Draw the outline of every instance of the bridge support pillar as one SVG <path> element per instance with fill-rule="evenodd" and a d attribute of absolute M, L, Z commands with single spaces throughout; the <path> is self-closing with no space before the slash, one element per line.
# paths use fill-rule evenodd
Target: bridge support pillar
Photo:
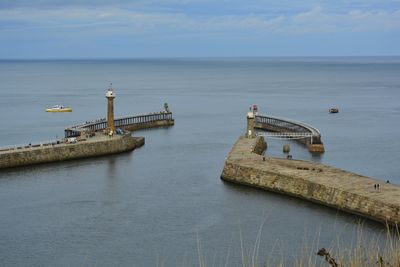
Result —
<path fill-rule="evenodd" d="M 314 154 L 321 154 L 325 152 L 324 146 L 321 142 L 320 144 L 309 144 L 308 147 L 309 152 L 313 153 Z"/>

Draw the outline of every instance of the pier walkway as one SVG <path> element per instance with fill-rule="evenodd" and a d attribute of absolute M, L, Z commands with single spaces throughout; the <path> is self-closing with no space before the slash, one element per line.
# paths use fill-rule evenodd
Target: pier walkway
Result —
<path fill-rule="evenodd" d="M 136 130 L 147 128 L 166 126 L 174 125 L 174 120 L 171 112 L 167 111 L 163 111 L 159 112 L 137 115 L 125 116 L 114 119 L 114 124 L 116 128 L 120 128 L 131 131 Z M 96 119 L 98 120 L 87 122 L 82 124 L 70 126 L 65 129 L 65 138 L 74 137 L 80 136 L 82 131 L 101 131 L 106 129 L 108 125 L 106 119 Z"/>
<path fill-rule="evenodd" d="M 240 137 L 233 147 L 228 156 L 221 176 L 222 180 L 259 188 L 304 199 L 378 221 L 391 224 L 400 224 L 400 186 L 385 183 L 379 180 L 360 175 L 317 163 L 295 160 L 282 159 L 263 156 L 266 144 L 262 136 L 252 138 Z M 379 184 L 379 188 L 375 188 L 375 184 Z"/>

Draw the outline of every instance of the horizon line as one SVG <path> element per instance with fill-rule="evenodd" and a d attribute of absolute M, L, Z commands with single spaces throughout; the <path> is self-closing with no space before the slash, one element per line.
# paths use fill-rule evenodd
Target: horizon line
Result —
<path fill-rule="evenodd" d="M 400 58 L 400 55 L 322 55 L 314 55 L 294 56 L 289 55 L 285 56 L 162 56 L 156 57 L 152 56 L 124 57 L 41 57 L 13 58 L 0 58 L 0 61 L 28 61 L 41 60 L 45 61 L 60 60 L 133 60 L 158 59 L 272 59 L 299 58 Z"/>

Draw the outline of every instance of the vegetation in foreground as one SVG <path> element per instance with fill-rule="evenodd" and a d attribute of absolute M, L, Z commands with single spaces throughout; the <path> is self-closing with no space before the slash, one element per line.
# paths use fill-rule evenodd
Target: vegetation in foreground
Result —
<path fill-rule="evenodd" d="M 370 266 L 387 267 L 400 267 L 400 237 L 398 228 L 393 229 L 387 228 L 387 236 L 386 243 L 382 246 L 378 240 L 372 240 L 366 241 L 362 231 L 358 235 L 358 240 L 356 245 L 351 248 L 343 249 L 339 247 L 333 247 L 329 249 L 322 248 L 315 252 L 309 252 L 301 259 L 296 264 L 296 266 L 312 266 L 326 266 L 337 267 L 341 266 L 352 267 L 366 267 Z"/>
<path fill-rule="evenodd" d="M 224 266 L 231 266 L 254 267 L 262 266 L 265 267 L 283 267 L 287 266 L 306 267 L 315 267 L 319 266 L 334 267 L 400 267 L 400 229 L 397 227 L 387 227 L 387 234 L 386 241 L 382 246 L 382 242 L 376 239 L 368 239 L 362 231 L 362 226 L 360 223 L 356 244 L 348 248 L 342 249 L 339 244 L 324 248 L 321 244 L 321 248 L 317 249 L 315 243 L 309 248 L 305 245 L 300 256 L 294 256 L 290 251 L 283 253 L 280 260 L 267 258 L 261 262 L 259 256 L 260 252 L 261 234 L 262 228 L 261 226 L 253 247 L 250 249 L 244 249 L 241 236 L 241 262 L 233 262 L 227 257 Z M 215 264 L 208 264 L 202 252 L 201 243 L 197 236 L 198 258 L 198 266 L 202 267 L 215 266 Z"/>

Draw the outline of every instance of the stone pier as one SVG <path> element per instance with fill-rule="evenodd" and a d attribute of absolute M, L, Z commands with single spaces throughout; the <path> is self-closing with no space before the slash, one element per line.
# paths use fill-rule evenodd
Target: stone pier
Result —
<path fill-rule="evenodd" d="M 114 118 L 114 104 L 115 94 L 111 84 L 106 93 L 107 103 L 107 119 L 98 119 L 75 125 L 68 127 L 64 130 L 65 136 L 63 139 L 40 144 L 34 144 L 12 147 L 0 148 L 0 169 L 37 164 L 84 158 L 106 155 L 134 150 L 135 148 L 144 145 L 144 137 L 133 137 L 129 131 L 143 129 L 159 127 L 165 127 L 174 125 L 174 120 L 166 102 L 162 111 L 139 115 Z"/>
<path fill-rule="evenodd" d="M 228 155 L 220 178 L 226 181 L 241 184 L 300 198 L 371 219 L 377 221 L 394 225 L 400 223 L 400 186 L 389 184 L 382 181 L 321 164 L 297 160 L 291 160 L 268 157 L 262 158 L 266 145 L 263 137 L 252 138 L 240 137 Z M 375 189 L 374 184 L 380 184 L 379 189 Z"/>
<path fill-rule="evenodd" d="M 131 151 L 136 148 L 144 145 L 144 137 L 132 137 L 129 133 L 124 135 L 115 135 L 111 137 L 101 134 L 99 134 L 86 140 L 78 140 L 71 143 L 66 142 L 56 143 L 41 144 L 0 150 L 0 169 L 29 165 L 61 161 L 99 156 Z"/>

